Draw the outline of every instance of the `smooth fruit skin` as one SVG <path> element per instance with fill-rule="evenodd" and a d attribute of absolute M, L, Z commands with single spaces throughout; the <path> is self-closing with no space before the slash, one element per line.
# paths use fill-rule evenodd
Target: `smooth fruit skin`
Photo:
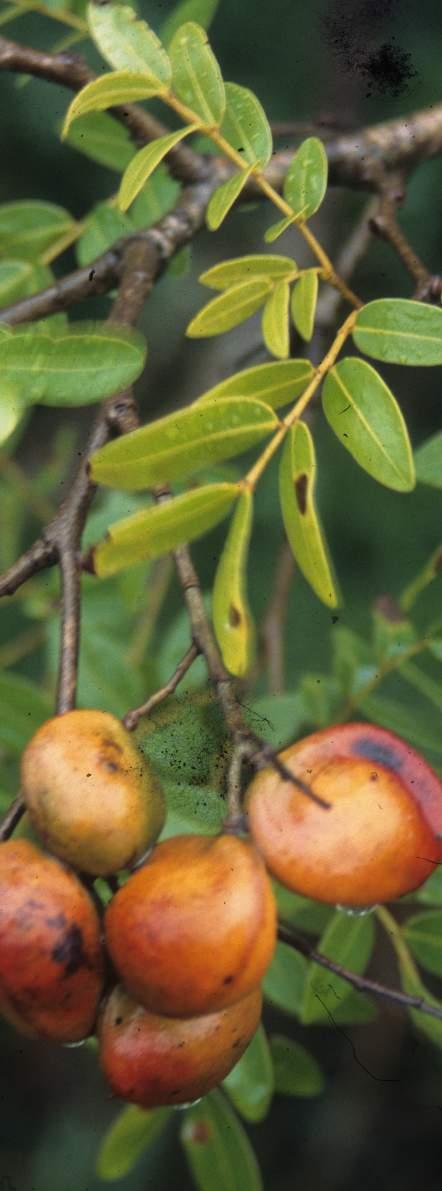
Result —
<path fill-rule="evenodd" d="M 22 756 L 22 789 L 32 823 L 49 850 L 79 870 L 95 875 L 110 875 L 138 860 L 159 835 L 165 820 L 165 802 L 160 786 L 128 732 L 117 718 L 107 713 L 94 710 L 75 710 L 44 722 L 29 743 Z"/>
<path fill-rule="evenodd" d="M 273 892 L 262 861 L 251 843 L 232 834 L 214 836 L 188 835 L 177 836 L 158 844 L 145 865 L 129 879 L 108 905 L 105 920 L 107 946 L 120 978 L 134 998 L 152 1012 L 181 1017 L 211 1013 L 236 1002 L 258 985 L 271 961 L 276 938 L 276 910 Z"/>
<path fill-rule="evenodd" d="M 262 770 L 252 781 L 246 794 L 246 806 L 251 834 L 270 872 L 289 889 L 320 901 L 338 905 L 367 906 L 391 900 L 416 889 L 426 880 L 442 857 L 442 836 L 437 837 L 436 828 L 442 829 L 442 786 L 437 776 L 418 754 L 392 733 L 363 722 L 331 727 L 313 734 L 284 750 L 279 756 L 295 775 L 310 785 L 314 792 L 331 803 L 329 811 L 322 809 L 271 769 Z"/>
<path fill-rule="evenodd" d="M 90 896 L 75 875 L 27 841 L 21 839 L 0 843 L 0 1011 L 23 1032 L 62 1042 L 74 1042 L 85 1038 L 93 1029 L 103 985 L 103 957 L 98 916 Z"/>
<path fill-rule="evenodd" d="M 199 1099 L 222 1081 L 237 1062 L 250 1042 L 260 1021 L 262 1002 L 261 991 L 257 989 L 231 1007 L 212 1014 L 183 1020 L 153 1014 L 136 1004 L 119 985 L 111 994 L 105 1006 L 99 1025 L 99 1056 L 105 1076 L 115 1094 L 144 1108 L 183 1104 Z"/>

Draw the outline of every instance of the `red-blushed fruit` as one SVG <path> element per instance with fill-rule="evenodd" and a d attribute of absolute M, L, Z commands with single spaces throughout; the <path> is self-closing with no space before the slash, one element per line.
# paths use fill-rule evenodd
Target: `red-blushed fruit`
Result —
<path fill-rule="evenodd" d="M 239 1000 L 259 984 L 272 959 L 276 935 L 276 908 L 271 886 L 261 859 L 250 841 L 226 833 L 213 837 L 198 835 L 177 836 L 159 844 L 143 867 L 129 879 L 108 905 L 105 920 L 107 946 L 121 980 L 135 999 L 152 1012 L 181 1017 L 211 1013 Z"/>
<path fill-rule="evenodd" d="M 251 834 L 270 872 L 289 889 L 317 900 L 339 905 L 368 906 L 393 899 L 419 888 L 442 858 L 442 783 L 420 755 L 394 734 L 365 723 L 351 723 L 320 730 L 286 749 L 279 756 L 292 772 L 332 806 L 325 811 L 270 768 L 260 771 L 251 782 L 245 799 Z"/>
<path fill-rule="evenodd" d="M 77 869 L 95 875 L 108 875 L 129 866 L 143 855 L 160 834 L 165 818 L 165 802 L 158 781 L 122 723 L 112 715 L 98 710 L 74 710 L 49 720 L 40 727 L 27 746 L 22 757 L 22 790 L 33 826 L 49 850 Z"/>
<path fill-rule="evenodd" d="M 85 1038 L 93 1029 L 103 985 L 103 956 L 98 915 L 90 896 L 77 877 L 56 860 L 45 855 L 30 842 L 22 839 L 0 843 L 0 1010 L 12 1023 L 25 1032 L 61 1042 L 74 1042 Z"/>
<path fill-rule="evenodd" d="M 262 1004 L 261 992 L 258 988 L 230 1007 L 209 1015 L 183 1019 L 160 1016 L 149 1012 L 134 1002 L 118 985 L 107 999 L 99 1024 L 99 1054 L 103 1071 L 114 1093 L 124 1099 L 146 1108 L 187 1103 L 200 1098 L 222 1081 L 237 1062 L 253 1037 L 260 1020 Z"/>

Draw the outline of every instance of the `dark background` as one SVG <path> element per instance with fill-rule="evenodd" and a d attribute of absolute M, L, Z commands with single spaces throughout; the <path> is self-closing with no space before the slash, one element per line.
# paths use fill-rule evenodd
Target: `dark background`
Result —
<path fill-rule="evenodd" d="M 350 1030 L 298 1029 L 280 1015 L 271 1024 L 298 1037 L 316 1054 L 327 1074 L 326 1093 L 316 1101 L 277 1099 L 267 1122 L 251 1130 L 269 1191 L 371 1191 L 375 1187 L 401 1191 L 440 1188 L 442 1087 L 441 1055 L 412 1033 L 401 1011 L 383 1006 L 377 1024 Z M 244 1 L 222 0 L 210 36 L 225 77 L 254 88 L 272 121 L 330 119 L 355 128 L 415 111 L 438 102 L 442 20 L 439 0 L 320 0 L 310 5 L 301 0 Z M 17 1038 L 4 1024 L 0 1025 L 0 1191 L 34 1191 L 98 1191 L 93 1172 L 97 1144 L 116 1109 L 106 1093 L 93 1056 L 84 1049 L 66 1051 Z M 387 591 L 398 594 L 436 546 L 436 491 L 421 487 L 405 498 L 375 485 L 345 454 L 318 417 L 314 426 L 319 455 L 321 509 L 345 597 L 340 622 L 367 633 L 374 598 Z M 205 232 L 193 249 L 191 270 L 185 277 L 164 277 L 147 304 L 143 323 L 150 349 L 148 372 L 139 387 L 144 417 L 187 402 L 233 369 L 261 360 L 258 320 L 218 340 L 192 342 L 182 337 L 186 324 L 205 298 L 196 276 L 210 263 L 260 248 L 262 233 L 272 218 L 266 209 L 233 212 L 216 237 Z M 1 202 L 30 197 L 58 202 L 80 219 L 94 202 L 111 194 L 118 178 L 59 142 L 57 131 L 70 97 L 62 90 L 33 79 L 23 88 L 14 76 L 0 77 Z M 293 690 L 302 671 L 329 668 L 331 618 L 299 578 L 291 595 L 286 643 L 287 683 Z M 433 272 L 441 270 L 441 159 L 421 165 L 410 181 L 400 221 L 418 253 Z M 283 536 L 278 522 L 274 472 L 270 469 L 259 492 L 251 562 L 251 602 L 258 617 L 268 600 L 271 571 Z M 416 446 L 437 429 L 441 376 L 434 370 L 384 370 L 400 401 Z M 387 244 L 374 240 L 352 283 L 365 299 L 387 295 L 412 296 L 411 281 Z M 150 1155 L 121 1186 L 124 1191 L 190 1187 L 173 1129 L 169 1129 Z M 368 198 L 337 189 L 330 191 L 314 229 L 333 258 Z M 31 477 L 45 466 L 61 415 L 38 409 L 20 446 L 19 459 Z M 31 13 L 1 31 L 42 49 L 55 43 L 60 27 Z M 194 550 L 205 584 L 209 585 L 222 537 L 220 530 Z M 157 29 L 173 4 L 139 1 L 138 10 Z M 422 624 L 437 612 L 436 584 L 418 605 Z M 304 246 L 290 231 L 278 249 L 307 262 Z M 99 300 L 77 311 L 81 317 L 105 317 L 109 303 Z M 377 972 L 385 981 L 398 982 L 388 958 L 380 954 Z M 163 615 L 164 632 L 178 609 L 178 595 L 171 593 Z M 15 630 L 14 611 L 6 611 L 0 636 L 5 641 Z M 74 415 L 80 431 L 89 424 L 90 411 Z M 66 253 L 56 271 L 74 266 L 74 256 Z M 34 674 L 38 658 L 21 667 L 24 673 Z"/>

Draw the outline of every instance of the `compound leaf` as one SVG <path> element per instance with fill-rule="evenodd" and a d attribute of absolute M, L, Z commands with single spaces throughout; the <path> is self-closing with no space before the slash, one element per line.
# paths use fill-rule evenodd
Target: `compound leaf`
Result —
<path fill-rule="evenodd" d="M 306 221 L 316 212 L 321 204 L 327 188 L 328 168 L 327 156 L 322 142 L 317 137 L 309 137 L 301 144 L 295 153 L 284 180 L 283 189 L 284 197 L 294 212 L 298 221 Z"/>

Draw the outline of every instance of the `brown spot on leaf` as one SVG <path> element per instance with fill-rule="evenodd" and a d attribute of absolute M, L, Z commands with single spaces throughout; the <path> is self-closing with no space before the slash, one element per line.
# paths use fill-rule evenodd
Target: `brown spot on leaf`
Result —
<path fill-rule="evenodd" d="M 235 605 L 231 604 L 229 606 L 229 623 L 232 628 L 235 628 L 239 626 L 242 620 L 241 612 L 239 610 Z"/>
<path fill-rule="evenodd" d="M 295 495 L 299 511 L 301 515 L 305 515 L 307 506 L 308 475 L 304 473 L 299 476 L 295 482 Z"/>
<path fill-rule="evenodd" d="M 207 1121 L 200 1121 L 192 1124 L 190 1131 L 190 1139 L 193 1143 L 200 1144 L 205 1144 L 210 1140 L 211 1130 Z"/>

